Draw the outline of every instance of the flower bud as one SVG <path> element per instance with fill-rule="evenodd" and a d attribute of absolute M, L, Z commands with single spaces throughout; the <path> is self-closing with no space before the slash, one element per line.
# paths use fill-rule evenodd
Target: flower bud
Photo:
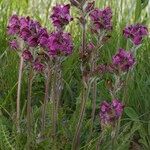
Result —
<path fill-rule="evenodd" d="M 10 47 L 14 50 L 16 50 L 20 47 L 19 46 L 16 40 L 13 40 L 9 42 Z"/>
<path fill-rule="evenodd" d="M 32 53 L 28 50 L 24 50 L 22 54 L 23 59 L 26 61 L 31 61 L 33 58 Z"/>

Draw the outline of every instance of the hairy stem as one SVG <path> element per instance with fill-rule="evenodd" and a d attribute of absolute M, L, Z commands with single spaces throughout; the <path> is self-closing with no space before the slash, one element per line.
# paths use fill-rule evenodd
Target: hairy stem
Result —
<path fill-rule="evenodd" d="M 56 86 L 57 84 L 56 91 L 57 91 L 56 98 L 57 98 L 56 103 L 56 109 L 57 121 L 58 119 L 58 114 L 59 110 L 60 100 L 62 89 L 62 80 L 61 67 L 61 59 L 58 60 L 57 69 L 57 82 Z"/>
<path fill-rule="evenodd" d="M 17 93 L 16 108 L 16 123 L 17 131 L 20 131 L 20 102 L 21 88 L 22 79 L 23 67 L 23 63 L 24 61 L 22 56 L 20 56 L 20 64 L 19 68 L 18 83 Z"/>
<path fill-rule="evenodd" d="M 46 73 L 45 84 L 45 93 L 42 109 L 42 124 L 41 131 L 44 132 L 45 128 L 46 113 L 48 98 L 49 100 L 49 93 L 50 85 L 50 81 L 51 71 L 50 70 L 49 65 L 48 63 L 47 75 Z"/>
<path fill-rule="evenodd" d="M 112 131 L 111 136 L 111 145 L 110 146 L 112 150 L 115 150 L 116 140 L 117 136 L 116 138 L 116 134 L 117 128 L 116 125 Z"/>
<path fill-rule="evenodd" d="M 96 145 L 96 150 L 100 150 L 100 146 L 104 137 L 104 131 L 102 131 L 101 135 L 99 137 L 98 141 Z"/>
<path fill-rule="evenodd" d="M 94 121 L 95 117 L 96 105 L 97 89 L 97 80 L 95 79 L 93 83 L 93 87 L 92 92 L 93 96 L 92 94 L 93 98 L 92 97 L 93 101 L 91 102 L 93 102 L 92 107 L 91 120 L 91 126 L 90 130 L 89 139 L 91 138 L 93 129 Z"/>
<path fill-rule="evenodd" d="M 92 106 L 91 121 L 91 125 L 89 137 L 89 141 L 91 138 L 93 129 L 95 114 L 96 109 L 96 105 L 97 91 L 97 81 L 95 78 L 92 85 L 93 86 L 92 91 Z M 94 49 L 93 53 L 92 56 L 93 54 L 92 58 L 92 62 L 90 63 L 92 63 L 91 70 L 93 73 L 97 63 L 97 49 L 98 48 Z"/>
<path fill-rule="evenodd" d="M 31 107 L 32 99 L 32 90 L 33 76 L 33 70 L 31 65 L 30 67 L 28 81 L 28 88 L 27 103 L 27 147 L 30 148 L 31 139 L 32 135 L 31 132 L 32 134 L 32 105 Z"/>
<path fill-rule="evenodd" d="M 56 131 L 57 121 L 56 108 L 56 100 L 57 99 L 53 98 L 53 102 L 51 103 L 53 103 L 52 114 L 52 132 L 53 140 L 55 143 L 56 139 Z M 55 91 L 54 89 L 53 93 L 54 91 L 53 96 L 54 98 L 55 93 L 54 95 Z"/>
<path fill-rule="evenodd" d="M 82 34 L 82 49 L 83 53 L 84 53 L 86 45 L 86 24 L 84 23 L 82 27 L 82 31 L 83 29 Z"/>
<path fill-rule="evenodd" d="M 88 95 L 89 91 L 88 93 L 89 89 L 85 86 L 84 85 L 83 89 L 81 97 L 82 96 L 81 102 L 82 100 L 81 105 L 81 107 L 79 119 L 76 129 L 75 135 L 73 141 L 72 149 L 75 150 L 79 149 L 80 140 L 81 130 L 82 125 L 84 117 L 85 111 L 86 102 L 88 98 Z M 84 82 L 83 84 L 85 84 Z"/>
<path fill-rule="evenodd" d="M 58 69 L 57 71 L 58 67 L 57 69 L 58 65 L 57 59 L 56 57 L 54 64 L 55 62 L 54 66 L 53 73 L 52 90 L 52 94 L 51 92 L 52 96 L 52 105 L 53 103 L 52 108 L 52 133 L 54 145 L 55 147 L 56 145 L 55 146 L 56 142 L 57 138 L 56 140 L 57 135 L 56 137 L 57 124 L 57 120 L 58 116 L 57 111 L 58 95 L 57 91 L 58 87 L 57 89 L 58 84 L 57 86 L 58 82 Z"/>
<path fill-rule="evenodd" d="M 83 88 L 81 102 L 81 107 L 79 119 L 76 129 L 73 141 L 72 149 L 75 150 L 79 149 L 80 137 L 82 124 L 83 122 L 85 110 L 86 103 L 88 96 L 88 90 L 87 86 L 88 86 L 86 79 L 86 77 L 84 77 L 84 67 L 85 67 L 82 61 L 81 68 L 83 69 L 82 72 L 83 70 L 82 75 L 82 80 Z M 85 20 L 83 20 L 82 33 L 82 53 L 84 53 L 86 45 L 85 46 L 86 42 L 86 31 L 85 26 L 86 28 Z"/>

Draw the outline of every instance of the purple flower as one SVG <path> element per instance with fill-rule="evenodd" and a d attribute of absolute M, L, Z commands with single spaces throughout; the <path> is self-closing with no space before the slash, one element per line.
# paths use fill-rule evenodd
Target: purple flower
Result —
<path fill-rule="evenodd" d="M 29 16 L 27 17 L 21 17 L 20 20 L 20 27 L 21 31 L 23 28 L 27 28 L 32 34 L 37 34 L 39 31 L 41 27 L 40 23 L 34 20 L 32 20 Z"/>
<path fill-rule="evenodd" d="M 42 63 L 41 62 L 39 59 L 36 59 L 33 64 L 33 69 L 38 72 L 43 72 L 45 67 L 46 66 Z"/>
<path fill-rule="evenodd" d="M 89 50 L 93 50 L 95 47 L 95 46 L 91 41 L 87 46 L 87 47 Z"/>
<path fill-rule="evenodd" d="M 124 28 L 123 33 L 126 38 L 130 38 L 132 42 L 136 45 L 137 45 L 141 44 L 144 36 L 148 35 L 148 30 L 146 26 L 139 24 L 135 24 L 137 25 L 132 25 L 125 27 L 125 30 Z"/>
<path fill-rule="evenodd" d="M 112 18 L 112 10 L 108 7 L 102 10 L 98 9 L 99 8 L 95 8 L 90 14 L 91 21 L 92 25 L 91 24 L 92 31 L 98 33 L 96 32 L 100 32 L 98 31 L 103 29 L 107 30 L 111 30 L 112 28 L 112 20 L 111 22 Z"/>
<path fill-rule="evenodd" d="M 20 32 L 20 36 L 25 42 L 31 35 L 31 34 L 30 30 L 26 27 L 24 28 L 22 28 Z"/>
<path fill-rule="evenodd" d="M 70 24 L 68 23 L 74 19 L 70 16 L 70 5 L 68 4 L 66 5 L 57 5 L 54 7 L 53 8 L 53 13 L 50 18 L 51 18 L 54 25 L 55 26 L 60 29 L 61 28 L 68 24 Z"/>
<path fill-rule="evenodd" d="M 135 63 L 135 58 L 134 58 L 132 53 L 130 52 L 125 51 L 125 50 L 120 48 L 118 53 L 117 54 L 113 56 L 112 61 L 114 67 L 119 69 L 121 71 L 127 71 L 132 68 Z"/>
<path fill-rule="evenodd" d="M 10 47 L 15 50 L 19 48 L 19 46 L 16 40 L 13 40 L 9 42 Z"/>
<path fill-rule="evenodd" d="M 7 29 L 7 33 L 10 35 L 14 35 L 18 33 L 20 29 L 20 24 L 19 17 L 16 15 L 15 15 L 11 16 L 11 17 L 8 24 Z"/>
<path fill-rule="evenodd" d="M 40 46 L 41 44 L 41 47 L 46 47 L 48 42 L 48 37 L 45 35 L 41 36 L 40 35 L 39 42 Z"/>
<path fill-rule="evenodd" d="M 30 47 L 36 47 L 38 44 L 38 39 L 35 37 L 32 36 L 28 38 L 27 41 L 27 42 Z"/>
<path fill-rule="evenodd" d="M 25 61 L 30 61 L 34 58 L 33 57 L 30 51 L 29 50 L 25 50 L 22 52 L 22 56 Z"/>
<path fill-rule="evenodd" d="M 106 64 L 102 64 L 98 66 L 97 66 L 95 70 L 96 73 L 103 74 L 107 72 L 107 65 Z"/>
<path fill-rule="evenodd" d="M 44 28 L 42 28 L 40 29 L 38 35 L 39 33 L 38 41 L 41 47 L 45 48 L 46 47 L 47 47 L 48 40 L 49 36 L 46 29 Z"/>
<path fill-rule="evenodd" d="M 39 22 L 36 21 L 31 19 L 30 17 L 21 17 L 19 18 L 18 16 L 14 15 L 10 18 L 8 26 L 8 34 L 15 35 L 23 39 L 28 45 L 28 46 L 33 47 L 39 46 L 38 45 L 38 44 L 42 45 L 45 44 L 45 39 L 44 39 L 40 36 L 45 36 L 44 32 L 41 30 L 44 30 L 41 26 Z"/>
<path fill-rule="evenodd" d="M 47 45 L 48 49 L 49 56 L 50 55 L 54 55 L 52 56 L 61 54 L 63 55 L 67 55 L 71 54 L 73 49 L 73 45 L 72 41 L 71 36 L 69 33 L 59 32 L 53 32 L 55 33 L 51 33 L 51 35 L 49 37 Z"/>
<path fill-rule="evenodd" d="M 20 23 L 19 22 L 19 17 L 18 16 L 14 14 L 15 15 L 12 15 L 9 21 L 9 25 L 12 25 Z"/>
<path fill-rule="evenodd" d="M 31 17 L 22 17 L 20 20 L 20 35 L 19 35 L 23 40 L 27 42 L 28 45 L 32 47 L 36 47 L 39 43 L 38 42 L 39 32 L 41 31 L 41 27 L 39 23 L 40 22 L 35 21 L 31 19 L 29 18 Z"/>
<path fill-rule="evenodd" d="M 137 36 L 133 38 L 133 43 L 136 45 L 140 45 L 142 41 L 142 37 L 141 36 Z"/>
<path fill-rule="evenodd" d="M 102 103 L 100 107 L 100 113 L 99 114 L 101 121 L 102 124 L 109 124 L 110 122 L 110 118 L 111 108 L 110 104 L 105 101 L 103 102 Z"/>
<path fill-rule="evenodd" d="M 40 23 L 38 21 L 30 20 L 29 23 L 29 29 L 33 35 L 38 35 L 39 30 L 40 32 L 41 27 Z"/>
<path fill-rule="evenodd" d="M 114 125 L 117 120 L 121 117 L 123 112 L 124 106 L 118 99 L 114 99 L 113 101 L 112 99 L 112 103 L 109 103 L 105 101 L 101 103 L 100 109 L 100 113 L 99 114 L 102 126 L 110 125 Z"/>
<path fill-rule="evenodd" d="M 115 110 L 115 114 L 116 118 L 119 118 L 122 114 L 124 107 L 124 106 L 118 99 L 114 99 L 113 101 L 112 99 L 112 104 L 111 104 L 113 109 Z"/>
<path fill-rule="evenodd" d="M 20 23 L 21 29 L 26 28 L 30 27 L 29 26 L 30 17 L 21 17 L 20 19 Z"/>

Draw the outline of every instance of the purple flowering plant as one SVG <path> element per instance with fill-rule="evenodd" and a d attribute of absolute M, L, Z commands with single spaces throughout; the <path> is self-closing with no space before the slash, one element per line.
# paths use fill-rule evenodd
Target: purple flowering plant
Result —
<path fill-rule="evenodd" d="M 53 8 L 53 14 L 51 17 L 53 24 L 57 29 L 53 33 L 48 33 L 47 29 L 42 27 L 40 23 L 34 20 L 29 17 L 20 17 L 14 14 L 10 19 L 8 23 L 7 32 L 13 40 L 9 42 L 11 48 L 15 50 L 19 54 L 21 62 L 20 63 L 19 73 L 19 77 L 17 104 L 17 127 L 19 131 L 19 125 L 20 109 L 19 111 L 20 103 L 20 98 L 21 84 L 23 69 L 25 64 L 30 68 L 29 71 L 28 89 L 27 106 L 27 114 L 28 138 L 30 141 L 31 123 L 31 97 L 32 85 L 33 79 L 35 75 L 34 71 L 42 73 L 42 71 L 45 75 L 45 96 L 43 104 L 42 115 L 42 133 L 45 129 L 45 118 L 46 108 L 47 102 L 50 96 L 49 94 L 50 84 L 50 77 L 52 78 L 60 76 L 62 59 L 59 58 L 72 54 L 73 46 L 72 39 L 70 33 L 64 32 L 65 27 L 72 19 L 69 13 L 70 9 L 70 4 L 66 5 L 58 5 Z M 59 87 L 57 85 L 57 79 L 53 84 L 55 87 L 51 90 L 55 89 L 51 97 L 53 100 L 54 106 L 57 99 L 55 94 Z M 57 118 L 56 114 L 54 119 Z M 38 53 L 42 53 L 42 55 Z M 56 109 L 53 111 L 56 111 L 57 107 Z M 54 133 L 55 135 L 55 130 Z"/>
<path fill-rule="evenodd" d="M 123 30 L 123 34 L 125 37 L 130 39 L 134 45 L 138 45 L 142 44 L 142 41 L 144 37 L 148 35 L 148 30 L 146 26 L 140 24 L 136 24 L 134 25 L 130 25 L 124 28 L 126 29 Z"/>
<path fill-rule="evenodd" d="M 124 106 L 120 100 L 116 99 L 115 99 L 110 103 L 109 103 L 105 101 L 102 102 L 100 106 L 100 110 L 99 117 L 100 115 L 101 125 L 102 127 L 109 126 L 110 126 L 110 125 L 114 127 L 117 120 L 121 117 L 123 112 Z"/>
<path fill-rule="evenodd" d="M 58 5 L 54 6 L 52 12 L 53 12 L 51 16 L 50 17 L 52 20 L 53 25 L 57 28 L 60 29 L 64 28 L 65 26 L 69 24 L 69 22 L 73 20 L 73 19 L 70 14 L 70 6 L 68 3 L 67 5 L 61 4 L 56 4 Z"/>
<path fill-rule="evenodd" d="M 49 32 L 47 28 L 42 26 L 39 22 L 34 20 L 29 17 L 24 17 L 16 15 L 12 15 L 8 21 L 7 32 L 10 38 L 9 42 L 10 48 L 19 55 L 20 59 L 17 96 L 16 105 L 16 122 L 17 130 L 20 131 L 20 102 L 22 78 L 24 72 L 26 71 L 28 75 L 27 107 L 27 147 L 30 148 L 32 141 L 32 134 L 33 130 L 32 125 L 32 120 L 33 116 L 32 111 L 32 90 L 33 80 L 35 80 L 36 75 L 40 73 L 44 76 L 44 82 L 45 86 L 44 97 L 41 108 L 41 117 L 40 122 L 41 126 L 41 130 L 39 134 L 39 139 L 45 140 L 47 136 L 46 131 L 46 127 L 47 107 L 50 101 L 51 109 L 51 113 L 50 117 L 51 123 L 50 137 L 53 143 L 58 143 L 59 137 L 59 113 L 61 106 L 61 99 L 63 92 L 64 85 L 63 74 L 63 69 L 62 65 L 66 57 L 70 56 L 73 52 L 74 46 L 71 33 L 65 31 L 69 23 L 75 21 L 71 15 L 71 6 L 75 7 L 78 11 L 77 19 L 80 25 L 82 33 L 81 38 L 81 44 L 78 51 L 78 55 L 80 62 L 81 86 L 81 90 L 79 98 L 80 102 L 77 102 L 76 109 L 81 108 L 77 120 L 75 132 L 74 131 L 72 142 L 72 149 L 75 150 L 79 148 L 82 128 L 86 111 L 86 104 L 89 98 L 92 100 L 92 108 L 90 120 L 89 135 L 89 141 L 91 140 L 94 127 L 96 112 L 98 90 L 97 86 L 100 81 L 104 81 L 111 98 L 111 102 L 104 101 L 100 103 L 99 114 L 100 126 L 102 133 L 110 126 L 112 135 L 111 140 L 114 141 L 119 130 L 121 119 L 124 109 L 125 101 L 120 99 L 120 94 L 124 87 L 125 79 L 133 70 L 136 65 L 136 51 L 142 43 L 144 38 L 148 35 L 148 30 L 146 26 L 140 24 L 130 25 L 123 29 L 123 35 L 126 39 L 130 39 L 132 46 L 129 51 L 123 48 L 119 48 L 116 53 L 112 57 L 111 62 L 103 63 L 99 64 L 99 62 L 104 62 L 101 59 L 102 49 L 105 44 L 111 40 L 111 33 L 113 29 L 113 11 L 109 6 L 101 9 L 95 7 L 95 1 L 77 0 L 70 0 L 70 4 L 56 4 L 52 9 L 52 13 L 49 18 L 53 26 L 53 31 Z M 104 77 L 107 74 L 111 79 L 108 84 Z M 100 145 L 100 141 L 104 139 L 100 139 L 97 144 Z M 54 150 L 58 147 L 54 144 Z M 90 39 L 88 39 L 88 32 L 90 35 Z M 81 104 L 78 108 L 78 103 Z"/>

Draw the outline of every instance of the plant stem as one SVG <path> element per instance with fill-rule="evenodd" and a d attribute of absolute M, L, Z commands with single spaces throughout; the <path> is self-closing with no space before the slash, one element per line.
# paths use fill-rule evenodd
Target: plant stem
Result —
<path fill-rule="evenodd" d="M 98 141 L 96 145 L 96 150 L 100 150 L 100 146 L 104 137 L 104 133 L 105 134 L 103 130 L 100 137 L 99 135 L 99 137 Z"/>
<path fill-rule="evenodd" d="M 57 63 L 57 58 L 55 58 L 53 73 L 52 89 L 52 90 L 51 94 L 52 92 L 52 105 L 53 103 L 52 108 L 52 133 L 54 146 L 57 146 L 55 145 L 56 143 L 56 139 L 57 141 L 56 136 L 57 122 L 57 99 L 58 101 L 57 96 L 58 96 L 57 93 L 58 92 L 57 89 L 57 79 L 58 81 L 57 77 L 58 73 L 57 70 L 58 72 L 57 67 L 58 64 Z"/>
<path fill-rule="evenodd" d="M 110 145 L 112 150 L 115 150 L 116 140 L 116 133 L 117 127 L 115 126 L 111 134 L 111 145 Z"/>
<path fill-rule="evenodd" d="M 58 114 L 59 108 L 60 100 L 62 89 L 62 80 L 61 67 L 61 58 L 59 58 L 57 64 L 57 82 L 56 87 L 57 85 L 56 90 L 55 94 L 56 93 L 57 93 L 56 96 L 57 100 L 56 101 L 56 109 L 57 121 L 58 119 Z"/>
<path fill-rule="evenodd" d="M 82 30 L 82 49 L 83 53 L 84 53 L 86 45 L 86 23 L 83 23 Z M 83 22 L 85 22 L 84 20 Z"/>
<path fill-rule="evenodd" d="M 28 88 L 27 103 L 27 146 L 30 150 L 31 137 L 32 139 L 31 135 L 32 137 L 32 129 L 31 131 L 32 127 L 32 105 L 31 107 L 32 99 L 32 90 L 33 76 L 33 70 L 31 65 L 30 67 L 28 81 Z"/>
<path fill-rule="evenodd" d="M 45 81 L 45 93 L 42 109 L 42 129 L 41 127 L 42 134 L 44 132 L 45 128 L 45 124 L 46 114 L 47 104 L 49 97 L 50 82 L 50 78 L 51 74 L 49 63 L 48 66 L 46 67 L 48 67 L 46 76 Z"/>
<path fill-rule="evenodd" d="M 91 118 L 91 127 L 89 136 L 89 140 L 91 138 L 93 129 L 94 121 L 96 108 L 96 104 L 97 90 L 97 80 L 95 79 L 93 83 L 93 91 L 92 89 L 93 99 L 92 109 Z"/>
<path fill-rule="evenodd" d="M 82 124 L 83 122 L 85 111 L 86 102 L 88 97 L 89 89 L 85 86 L 83 86 L 82 97 L 81 107 L 79 119 L 76 130 L 75 135 L 73 141 L 72 149 L 75 150 L 79 149 L 80 137 Z M 83 84 L 85 84 L 84 82 Z"/>
<path fill-rule="evenodd" d="M 23 67 L 23 63 L 24 61 L 22 56 L 20 56 L 20 64 L 19 68 L 18 83 L 17 93 L 16 108 L 16 122 L 17 132 L 21 131 L 20 130 L 20 102 L 21 88 L 22 79 Z"/>
<path fill-rule="evenodd" d="M 89 137 L 89 141 L 91 138 L 93 129 L 95 114 L 96 109 L 96 105 L 97 91 L 97 81 L 95 78 L 93 82 L 92 95 L 92 106 L 91 121 L 91 125 Z M 93 54 L 92 59 L 92 63 L 91 70 L 93 73 L 96 66 L 97 60 L 97 49 L 98 48 L 94 49 L 93 53 L 92 56 Z"/>
<path fill-rule="evenodd" d="M 53 98 L 52 102 L 53 100 L 52 104 L 53 102 L 52 115 L 52 131 L 53 141 L 57 140 L 56 139 L 56 124 L 57 126 L 56 119 L 56 101 L 55 100 L 57 99 L 54 99 L 54 95 L 55 89 L 53 92 Z"/>
<path fill-rule="evenodd" d="M 82 83 L 83 87 L 82 94 L 81 103 L 81 107 L 79 119 L 76 129 L 73 141 L 72 149 L 75 150 L 79 149 L 80 137 L 82 124 L 83 122 L 85 110 L 87 98 L 88 98 L 88 91 L 89 91 L 88 87 L 88 83 L 86 77 L 84 75 L 84 67 L 85 67 L 83 63 L 83 61 L 81 65 L 82 71 Z M 85 51 L 86 37 L 86 28 L 85 30 L 86 25 L 85 20 L 83 20 L 82 33 L 82 51 L 83 55 Z M 83 18 L 85 19 L 84 16 Z"/>
<path fill-rule="evenodd" d="M 53 77 L 52 84 L 52 93 L 51 91 L 52 97 L 51 96 L 52 100 L 52 105 L 53 103 L 52 108 L 52 132 L 54 147 L 54 149 L 57 149 L 56 145 L 57 139 L 57 135 L 56 135 L 58 123 L 58 118 L 59 106 L 60 100 L 62 89 L 62 81 L 61 66 L 61 57 L 56 57 L 54 61 Z"/>

